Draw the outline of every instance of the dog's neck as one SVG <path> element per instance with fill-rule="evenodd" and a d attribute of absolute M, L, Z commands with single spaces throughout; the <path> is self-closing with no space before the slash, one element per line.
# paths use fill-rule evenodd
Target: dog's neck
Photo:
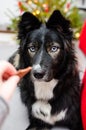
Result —
<path fill-rule="evenodd" d="M 40 81 L 35 81 L 34 83 L 34 87 L 35 95 L 38 100 L 47 100 L 47 101 L 51 99 L 52 97 L 53 99 L 53 90 L 57 84 L 58 82 L 58 80 L 53 79 L 49 82 L 46 82 L 42 81 L 38 82 Z"/>

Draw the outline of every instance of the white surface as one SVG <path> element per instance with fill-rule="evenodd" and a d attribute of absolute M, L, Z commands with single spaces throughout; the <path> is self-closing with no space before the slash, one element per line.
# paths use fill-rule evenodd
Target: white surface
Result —
<path fill-rule="evenodd" d="M 16 44 L 16 40 L 17 38 L 16 34 L 8 33 L 0 33 L 0 43 L 5 44 L 3 43 L 10 44 Z"/>
<path fill-rule="evenodd" d="M 0 24 L 4 25 L 2 24 L 6 23 L 10 23 L 10 20 L 7 14 L 8 14 L 12 17 L 14 16 L 11 14 L 14 14 L 16 16 L 18 14 L 17 7 L 17 2 L 18 4 L 17 0 L 0 0 Z M 9 9 L 12 13 L 8 13 L 10 12 L 8 11 Z"/>

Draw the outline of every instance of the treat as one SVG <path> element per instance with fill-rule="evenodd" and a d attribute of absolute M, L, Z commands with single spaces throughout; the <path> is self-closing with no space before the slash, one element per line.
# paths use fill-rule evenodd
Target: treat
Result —
<path fill-rule="evenodd" d="M 32 67 L 26 67 L 28 68 L 18 70 L 16 74 L 17 75 L 21 78 L 25 76 L 30 70 L 31 72 Z"/>
<path fill-rule="evenodd" d="M 27 74 L 29 72 L 31 72 L 29 71 L 33 68 L 31 67 L 26 67 L 28 68 L 18 70 L 15 75 L 17 75 L 21 78 Z M 13 76 L 8 73 L 5 73 L 3 77 L 2 78 L 3 80 L 7 80 L 10 76 Z"/>

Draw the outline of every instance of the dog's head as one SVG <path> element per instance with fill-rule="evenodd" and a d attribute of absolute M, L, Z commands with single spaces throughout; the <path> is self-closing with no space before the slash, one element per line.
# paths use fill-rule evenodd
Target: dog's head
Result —
<path fill-rule="evenodd" d="M 23 14 L 21 20 L 19 24 L 19 32 L 18 37 L 20 40 L 20 49 L 19 47 L 20 63 L 18 64 L 22 64 L 24 68 L 28 66 L 32 66 L 31 76 L 32 80 L 45 81 L 49 81 L 53 79 L 54 78 L 59 78 L 68 67 L 68 65 L 72 56 L 73 49 L 72 51 L 71 47 L 72 49 L 72 42 L 71 44 L 72 36 L 72 32 L 70 26 L 70 22 L 63 17 L 61 13 L 57 10 L 55 11 L 54 11 L 47 22 L 43 23 L 40 21 L 34 16 L 31 13 L 27 12 Z M 20 66 L 21 68 L 21 65 Z"/>

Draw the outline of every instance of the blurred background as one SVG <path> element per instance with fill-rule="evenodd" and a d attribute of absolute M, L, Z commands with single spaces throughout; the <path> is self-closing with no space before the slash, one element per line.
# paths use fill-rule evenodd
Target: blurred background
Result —
<path fill-rule="evenodd" d="M 86 15 L 86 0 L 76 0 L 78 1 L 72 0 L 59 0 L 61 1 L 53 0 L 6 0 L 8 1 L 4 0 L 0 2 L 0 32 L 4 32 L 13 33 L 17 32 L 17 25 L 21 17 L 22 13 L 24 13 L 26 11 L 30 11 L 32 13 L 41 20 L 43 21 L 47 21 L 47 20 L 54 10 L 56 9 L 60 10 L 65 17 L 71 21 L 71 25 L 74 31 L 74 36 L 77 40 L 79 38 L 82 26 L 84 21 L 85 21 Z M 1 40 L 1 36 L 0 38 Z"/>
<path fill-rule="evenodd" d="M 55 9 L 59 9 L 65 17 L 71 21 L 71 25 L 73 29 L 74 33 L 74 40 L 73 40 L 75 47 L 76 54 L 78 61 L 80 76 L 82 82 L 83 75 L 86 68 L 86 0 L 43 0 L 0 0 L 0 60 L 6 60 L 18 49 L 19 43 L 18 45 L 17 34 L 17 29 L 18 31 L 17 25 L 20 19 L 22 14 L 26 11 L 30 11 L 34 15 L 40 19 L 38 20 L 46 21 L 48 21 L 47 20 L 51 14 Z M 9 105 L 10 105 L 10 112 L 6 120 L 1 129 L 2 130 L 7 130 L 5 129 L 12 130 L 26 130 L 24 129 L 28 127 L 27 111 L 25 107 L 22 103 L 20 97 L 19 88 L 17 88 L 11 101 Z"/>
<path fill-rule="evenodd" d="M 1 15 L 0 22 L 0 30 L 8 30 L 15 31 L 17 30 L 16 23 L 18 22 L 21 15 L 24 11 L 29 11 L 39 18 L 39 19 L 45 21 L 43 20 L 47 20 L 47 19 L 53 11 L 53 10 L 58 9 L 70 20 L 71 20 L 72 26 L 73 26 L 75 30 L 74 31 L 78 32 L 79 29 L 79 32 L 82 24 L 82 20 L 84 20 L 86 16 L 85 17 L 86 13 L 85 11 L 86 9 L 86 0 L 76 0 L 78 1 L 72 0 L 59 0 L 61 1 L 53 0 L 6 0 L 8 1 L 4 0 L 0 2 L 0 17 Z"/>

